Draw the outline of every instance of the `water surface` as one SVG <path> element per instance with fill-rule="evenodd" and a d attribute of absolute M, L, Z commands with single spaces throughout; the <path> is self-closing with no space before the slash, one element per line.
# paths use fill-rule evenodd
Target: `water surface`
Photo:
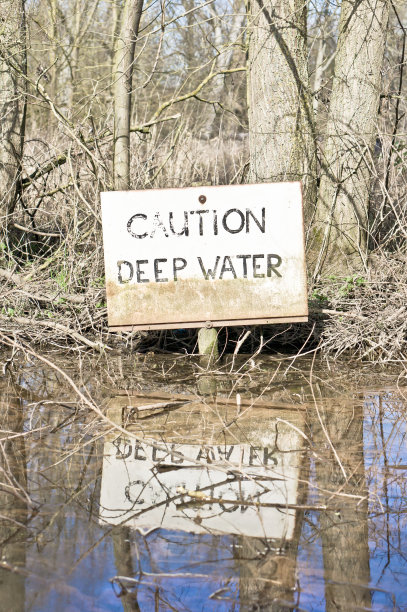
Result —
<path fill-rule="evenodd" d="M 407 610 L 406 474 L 407 466 L 405 381 L 397 373 L 344 363 L 332 365 L 310 359 L 291 361 L 283 357 L 230 358 L 212 373 L 191 357 L 154 355 L 81 359 L 79 366 L 59 355 L 47 356 L 60 370 L 18 356 L 0 382 L 1 416 L 0 480 L 1 608 L 9 611 L 80 610 L 222 610 Z M 86 406 L 61 372 L 66 373 L 90 402 Z M 103 411 L 104 418 L 90 409 L 92 403 Z"/>

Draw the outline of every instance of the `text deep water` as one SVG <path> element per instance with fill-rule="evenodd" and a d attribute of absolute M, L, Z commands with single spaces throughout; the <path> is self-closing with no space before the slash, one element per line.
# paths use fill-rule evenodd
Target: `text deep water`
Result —
<path fill-rule="evenodd" d="M 220 236 L 224 235 L 266 233 L 266 208 L 262 207 L 260 215 L 256 216 L 250 208 L 243 209 L 232 208 L 219 215 L 218 210 L 194 210 L 181 213 L 181 223 L 177 228 L 173 212 L 168 212 L 168 220 L 157 211 L 150 216 L 143 213 L 135 213 L 127 222 L 127 232 L 137 241 L 159 238 L 164 240 L 170 236 L 176 236 L 184 239 L 202 236 Z M 281 277 L 280 267 L 283 259 L 276 253 L 247 254 L 243 253 L 236 255 L 212 255 L 196 258 L 202 278 L 208 281 L 222 279 Z M 170 258 L 138 259 L 133 262 L 122 260 L 117 261 L 117 279 L 119 284 L 125 284 L 131 281 L 138 283 L 164 283 L 178 280 L 180 272 L 191 266 L 191 261 L 182 256 Z"/>

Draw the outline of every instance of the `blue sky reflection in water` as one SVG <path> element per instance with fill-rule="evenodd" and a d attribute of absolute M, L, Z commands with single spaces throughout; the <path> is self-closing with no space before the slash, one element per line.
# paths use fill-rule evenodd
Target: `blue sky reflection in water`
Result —
<path fill-rule="evenodd" d="M 310 407 L 306 417 L 312 421 L 304 430 L 313 443 L 312 449 L 304 446 L 300 461 L 308 463 L 306 483 L 296 515 L 299 531 L 285 551 L 283 543 L 235 535 L 194 534 L 168 529 L 157 529 L 145 536 L 131 528 L 101 525 L 98 514 L 103 445 L 100 441 L 92 442 L 93 431 L 84 415 L 71 418 L 70 411 L 37 403 L 34 412 L 27 397 L 18 406 L 8 385 L 7 392 L 2 388 L 2 410 L 8 404 L 13 408 L 25 406 L 24 431 L 51 423 L 56 432 L 26 435 L 27 493 L 40 510 L 32 514 L 16 502 L 13 509 L 0 496 L 2 520 L 2 561 L 6 568 L 0 571 L 0 595 L 10 611 L 79 610 L 111 611 L 122 610 L 270 610 L 300 609 L 318 611 L 340 609 L 407 610 L 406 473 L 407 463 L 405 402 L 396 389 L 354 395 L 357 399 L 350 402 L 350 396 L 337 398 L 334 402 L 318 399 L 319 411 L 333 442 L 335 430 L 342 437 L 335 445 L 348 481 L 341 480 L 341 471 Z M 124 583 L 128 594 L 118 599 L 110 581 L 117 574 L 133 579 Z M 11 525 L 28 516 L 27 531 L 16 532 Z M 18 431 L 18 422 L 12 419 L 1 428 Z M 363 412 L 363 438 L 356 426 Z M 312 510 L 315 506 L 325 504 L 330 509 L 326 512 Z M 340 415 L 333 423 L 328 420 L 336 409 Z M 366 486 L 370 492 L 368 506 L 365 499 Z M 331 495 L 340 488 L 344 496 Z M 18 590 L 21 596 L 11 597 Z"/>
<path fill-rule="evenodd" d="M 394 391 L 379 395 L 367 394 L 364 409 L 364 460 L 369 497 L 368 535 L 369 539 L 369 563 L 370 579 L 369 584 L 372 610 L 407 610 L 407 506 L 406 483 L 407 460 L 406 433 L 407 429 L 406 414 L 406 404 L 398 392 Z M 326 609 L 323 575 L 324 571 L 321 541 L 319 537 L 318 515 L 314 514 L 310 521 L 315 526 L 304 525 L 297 559 L 301 589 L 300 603 L 303 608 L 317 611 Z"/>

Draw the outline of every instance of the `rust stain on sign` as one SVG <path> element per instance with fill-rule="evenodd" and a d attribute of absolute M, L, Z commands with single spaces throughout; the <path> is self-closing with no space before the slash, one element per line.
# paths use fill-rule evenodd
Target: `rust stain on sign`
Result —
<path fill-rule="evenodd" d="M 308 320 L 301 189 L 300 182 L 276 184 L 102 193 L 102 210 L 109 326 L 111 330 L 165 328 L 182 326 L 197 327 L 209 321 L 214 325 Z"/>

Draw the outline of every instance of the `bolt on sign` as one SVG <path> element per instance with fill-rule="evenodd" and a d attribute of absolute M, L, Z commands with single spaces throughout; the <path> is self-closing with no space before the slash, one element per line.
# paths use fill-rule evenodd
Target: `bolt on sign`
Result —
<path fill-rule="evenodd" d="M 101 193 L 108 316 L 110 330 L 155 329 L 308 321 L 301 183 L 283 183 L 118 192 Z"/>

